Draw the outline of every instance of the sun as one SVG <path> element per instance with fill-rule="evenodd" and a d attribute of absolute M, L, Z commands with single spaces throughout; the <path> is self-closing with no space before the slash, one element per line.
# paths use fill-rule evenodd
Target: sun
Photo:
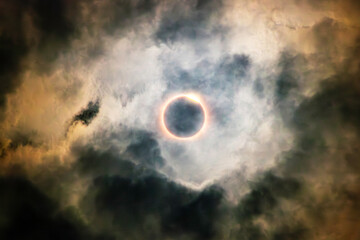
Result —
<path fill-rule="evenodd" d="M 160 116 L 160 122 L 161 128 L 164 134 L 168 137 L 177 140 L 185 141 L 188 140 L 193 140 L 197 138 L 203 133 L 206 128 L 208 124 L 208 111 L 202 99 L 198 94 L 190 93 L 181 93 L 183 94 L 178 94 L 168 98 L 162 106 Z M 166 125 L 165 120 L 165 113 L 168 107 L 171 103 L 180 98 L 186 98 L 186 99 L 194 102 L 200 105 L 204 115 L 204 119 L 201 128 L 194 134 L 188 137 L 181 137 L 176 135 L 169 130 Z"/>

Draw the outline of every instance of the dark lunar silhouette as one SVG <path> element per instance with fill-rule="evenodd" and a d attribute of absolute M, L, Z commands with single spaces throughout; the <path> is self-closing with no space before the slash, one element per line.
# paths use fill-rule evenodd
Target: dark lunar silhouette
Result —
<path fill-rule="evenodd" d="M 196 134 L 202 127 L 204 123 L 205 115 L 203 108 L 200 104 L 192 100 L 185 97 L 180 97 L 169 104 L 165 112 L 164 116 L 165 124 L 168 130 L 173 134 L 179 137 L 190 137 Z"/>

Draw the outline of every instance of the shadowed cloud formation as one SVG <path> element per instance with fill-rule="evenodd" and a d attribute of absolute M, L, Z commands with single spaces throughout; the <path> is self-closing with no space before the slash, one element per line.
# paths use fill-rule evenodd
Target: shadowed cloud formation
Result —
<path fill-rule="evenodd" d="M 347 0 L 298 1 L 194 0 L 179 1 L 155 0 L 75 0 L 0 1 L 0 239 L 40 239 L 141 240 L 145 239 L 206 240 L 319 240 L 360 240 L 360 164 L 358 160 L 360 152 L 360 41 L 359 2 Z M 201 97 L 208 113 L 207 128 L 198 139 L 178 141 L 164 133 L 161 124 L 161 110 L 168 97 L 189 92 Z M 170 131 L 179 136 L 190 136 L 197 132 L 205 118 L 198 104 L 181 99 L 169 105 L 164 119 Z"/>

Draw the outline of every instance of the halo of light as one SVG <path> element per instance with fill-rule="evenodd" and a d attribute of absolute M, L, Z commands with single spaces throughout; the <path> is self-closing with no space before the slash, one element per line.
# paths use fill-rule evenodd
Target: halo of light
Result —
<path fill-rule="evenodd" d="M 201 98 L 197 95 L 192 93 L 188 93 L 186 94 L 178 94 L 168 99 L 163 105 L 161 110 L 161 114 L 160 118 L 161 128 L 165 134 L 166 135 L 171 138 L 178 140 L 192 140 L 196 138 L 201 135 L 204 131 L 207 125 L 208 121 L 208 114 L 207 109 Z M 174 101 L 180 98 L 185 98 L 199 104 L 204 114 L 204 119 L 201 127 L 200 130 L 195 133 L 195 134 L 188 137 L 180 137 L 172 133 L 167 127 L 165 123 L 165 113 L 168 106 Z"/>

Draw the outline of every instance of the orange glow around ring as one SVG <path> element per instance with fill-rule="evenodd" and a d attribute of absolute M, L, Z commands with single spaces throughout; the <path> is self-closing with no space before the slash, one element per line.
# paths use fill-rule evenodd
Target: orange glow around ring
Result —
<path fill-rule="evenodd" d="M 197 95 L 190 93 L 188 94 L 179 94 L 172 97 L 167 100 L 162 107 L 161 114 L 161 127 L 165 134 L 169 137 L 179 140 L 190 140 L 194 139 L 200 135 L 205 130 L 208 120 L 208 115 L 207 110 L 205 106 L 201 100 Z M 165 112 L 170 103 L 179 98 L 187 98 L 187 99 L 197 103 L 200 104 L 201 107 L 204 114 L 204 120 L 202 126 L 199 131 L 194 134 L 194 135 L 187 137 L 181 137 L 177 136 L 170 132 L 166 126 L 165 121 Z"/>

